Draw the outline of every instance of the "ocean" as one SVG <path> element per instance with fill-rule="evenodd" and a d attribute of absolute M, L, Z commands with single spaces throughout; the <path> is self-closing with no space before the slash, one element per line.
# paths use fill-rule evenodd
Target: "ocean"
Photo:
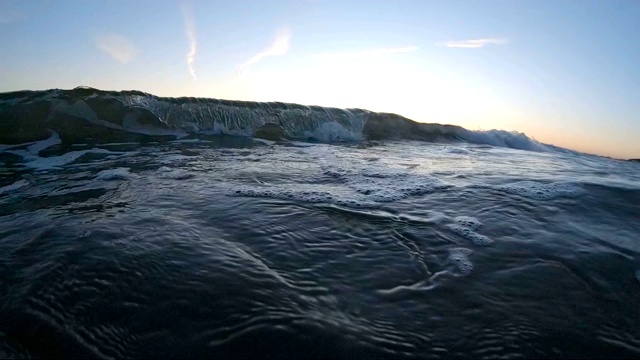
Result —
<path fill-rule="evenodd" d="M 79 87 L 73 90 L 23 91 L 0 95 L 0 358 L 272 358 L 276 359 L 555 358 L 640 358 L 640 163 L 589 155 L 540 143 L 520 133 L 496 130 L 472 131 L 458 126 L 416 123 L 397 115 L 280 103 L 261 103 L 189 98 L 162 98 L 136 91 L 111 92 Z"/>

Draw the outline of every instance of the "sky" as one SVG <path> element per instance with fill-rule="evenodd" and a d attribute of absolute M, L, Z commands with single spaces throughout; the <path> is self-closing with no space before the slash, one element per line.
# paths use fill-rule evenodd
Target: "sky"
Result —
<path fill-rule="evenodd" d="M 522 132 L 536 140 L 580 151 L 619 158 L 640 158 L 640 0 L 595 1 L 589 0 L 492 0 L 474 1 L 398 0 L 394 1 L 326 0 L 145 1 L 131 0 L 0 0 L 0 92 L 86 86 L 107 90 L 140 90 L 161 96 L 189 96 L 258 101 L 279 101 L 397 113 L 417 121 L 460 125 L 471 130 L 499 129 Z"/>

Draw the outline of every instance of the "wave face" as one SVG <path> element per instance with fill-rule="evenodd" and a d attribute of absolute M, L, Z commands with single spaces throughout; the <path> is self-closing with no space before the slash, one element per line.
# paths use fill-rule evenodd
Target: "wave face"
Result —
<path fill-rule="evenodd" d="M 137 91 L 103 91 L 91 88 L 82 87 L 71 90 L 24 91 L 0 94 L 0 143 L 9 144 L 26 143 L 49 138 L 51 129 L 57 133 L 63 143 L 93 142 L 98 143 L 116 141 L 140 140 L 149 136 L 179 138 L 202 135 L 225 135 L 255 137 L 271 140 L 309 140 L 328 143 L 369 140 L 467 141 L 473 143 L 535 151 L 548 151 L 552 149 L 520 133 L 497 130 L 483 131 L 473 131 L 453 125 L 419 123 L 395 114 L 373 112 L 360 109 L 343 109 L 274 102 L 269 103 L 198 98 L 174 98 L 160 97 Z"/>

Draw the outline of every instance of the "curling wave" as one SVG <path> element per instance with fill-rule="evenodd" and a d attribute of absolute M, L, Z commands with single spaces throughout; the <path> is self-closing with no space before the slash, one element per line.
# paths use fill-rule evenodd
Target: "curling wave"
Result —
<path fill-rule="evenodd" d="M 0 144 L 28 143 L 48 138 L 52 130 L 59 135 L 62 143 L 101 143 L 115 141 L 139 141 L 147 137 L 176 139 L 190 136 L 223 135 L 254 137 L 272 140 L 282 139 L 327 142 L 350 142 L 366 140 L 408 140 L 449 142 L 460 141 L 534 151 L 549 151 L 553 148 L 540 143 L 521 133 L 498 130 L 482 131 L 472 131 L 459 126 L 430 123 L 419 123 L 395 114 L 373 112 L 360 109 L 343 109 L 275 102 L 270 103 L 197 98 L 175 98 L 159 97 L 138 91 L 105 91 L 84 87 L 71 90 L 22 91 L 0 94 Z"/>

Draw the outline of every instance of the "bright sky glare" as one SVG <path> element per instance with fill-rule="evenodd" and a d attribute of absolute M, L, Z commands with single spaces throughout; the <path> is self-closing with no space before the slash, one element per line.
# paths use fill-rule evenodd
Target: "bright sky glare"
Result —
<path fill-rule="evenodd" d="M 623 158 L 640 157 L 640 1 L 545 0 L 533 1 L 509 0 L 463 1 L 452 0 L 344 1 L 316 0 L 263 1 L 259 0 L 214 1 L 68 0 L 3 0 L 0 5 L 0 92 L 27 89 L 72 88 L 82 85 L 109 90 L 137 89 L 161 96 L 194 96 L 257 101 L 278 101 L 399 113 L 416 121 L 458 124 L 472 130 L 492 128 L 521 131 L 543 142 L 597 154 Z"/>

